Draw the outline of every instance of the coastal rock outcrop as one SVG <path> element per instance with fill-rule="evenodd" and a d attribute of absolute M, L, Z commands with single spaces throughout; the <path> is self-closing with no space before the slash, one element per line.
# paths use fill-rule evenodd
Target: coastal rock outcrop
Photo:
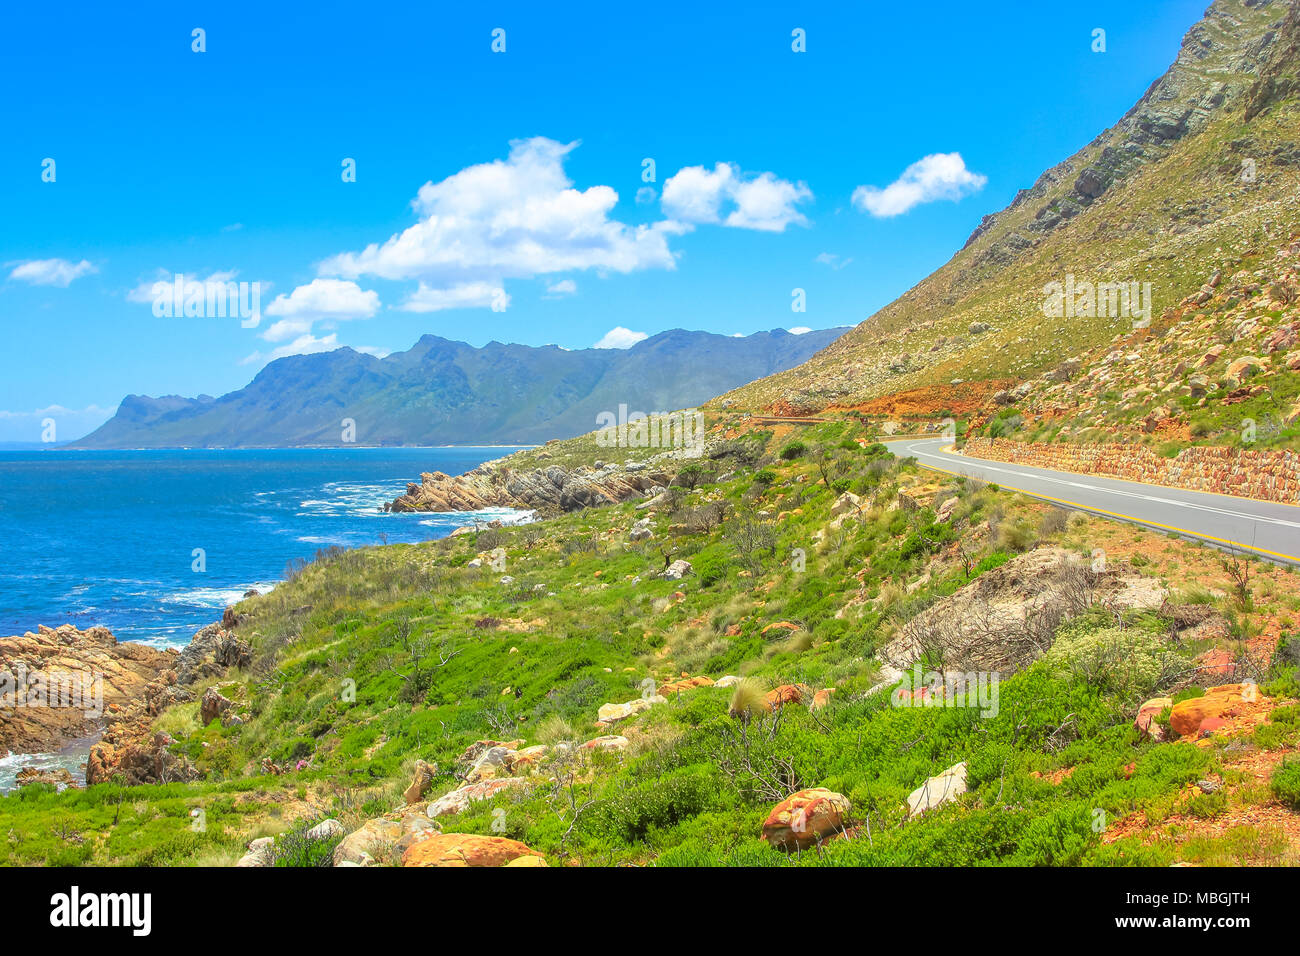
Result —
<path fill-rule="evenodd" d="M 65 743 L 94 734 L 103 722 L 144 696 L 147 685 L 177 665 L 178 656 L 175 650 L 160 650 L 137 642 L 119 642 L 106 627 L 92 627 L 83 631 L 66 624 L 54 629 L 42 626 L 34 633 L 0 638 L 0 749 L 18 753 L 54 751 Z"/>
<path fill-rule="evenodd" d="M 211 623 L 196 632 L 187 646 L 181 650 L 174 666 L 181 684 L 190 684 L 206 678 L 223 676 L 229 668 L 246 668 L 251 662 L 251 650 L 249 644 L 219 623 Z"/>
<path fill-rule="evenodd" d="M 521 471 L 500 461 L 488 463 L 454 478 L 441 472 L 422 473 L 420 484 L 410 483 L 405 494 L 385 505 L 385 511 L 398 512 L 426 511 L 432 512 L 473 511 L 495 507 L 517 508 L 550 515 L 629 500 L 669 484 L 671 476 L 664 471 L 653 469 L 632 470 L 609 464 L 599 468 L 583 466 L 568 470 L 557 465 Z"/>

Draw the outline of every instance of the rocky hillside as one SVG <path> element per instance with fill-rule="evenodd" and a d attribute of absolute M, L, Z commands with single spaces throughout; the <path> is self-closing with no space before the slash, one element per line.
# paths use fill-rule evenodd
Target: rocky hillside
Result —
<path fill-rule="evenodd" d="M 1217 0 L 1186 36 L 1176 62 L 1114 126 L 1020 192 L 1007 208 L 986 218 L 947 264 L 800 367 L 735 390 L 720 401 L 734 408 L 786 413 L 867 406 L 891 396 L 914 396 L 917 408 L 935 411 L 956 400 L 980 402 L 996 391 L 1042 375 L 1068 357 L 1096 348 L 1134 327 L 1133 315 L 1046 317 L 1044 306 L 1049 282 L 1151 283 L 1151 317 L 1157 319 L 1197 290 L 1216 269 L 1230 276 L 1262 249 L 1284 241 L 1300 227 L 1300 121 L 1295 53 L 1300 27 L 1296 3 L 1273 0 Z"/>
<path fill-rule="evenodd" d="M 1266 251 L 1229 276 L 1215 269 L 1201 287 L 1146 328 L 1127 330 L 1106 343 L 1067 359 L 1038 378 L 995 393 L 974 421 L 978 429 L 988 436 L 1083 443 L 1148 438 L 1159 443 L 1206 442 L 1221 446 L 1264 447 L 1288 443 L 1300 423 L 1300 242 L 1300 237 Z"/>
<path fill-rule="evenodd" d="M 690 407 L 737 385 L 799 364 L 844 332 L 840 328 L 795 335 L 780 329 L 740 338 L 678 329 L 657 334 L 627 349 L 567 349 L 491 343 L 481 349 L 428 334 L 407 351 L 380 358 L 343 348 L 331 352 L 287 357 L 270 363 L 244 388 L 218 398 L 127 396 L 114 417 L 72 448 L 332 446 L 352 442 L 361 445 L 526 444 L 590 432 L 602 412 L 618 413 L 620 405 L 645 413 Z M 354 434 L 344 435 L 344 418 L 354 423 Z"/>

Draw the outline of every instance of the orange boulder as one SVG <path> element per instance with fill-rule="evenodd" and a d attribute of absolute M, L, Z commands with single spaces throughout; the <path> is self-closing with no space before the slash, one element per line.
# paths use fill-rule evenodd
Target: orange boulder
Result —
<path fill-rule="evenodd" d="M 520 842 L 502 837 L 455 833 L 447 834 L 435 833 L 413 844 L 402 855 L 402 867 L 493 867 L 511 864 L 523 857 L 541 857 L 541 854 Z"/>
<path fill-rule="evenodd" d="M 1203 722 L 1208 718 L 1220 718 L 1234 715 L 1245 702 L 1258 700 L 1258 690 L 1255 684 L 1227 684 L 1207 689 L 1204 696 L 1180 701 L 1172 707 L 1170 724 L 1174 732 L 1182 736 L 1194 735 L 1198 733 Z"/>
<path fill-rule="evenodd" d="M 763 823 L 762 836 L 772 846 L 787 852 L 805 849 L 843 832 L 847 824 L 851 806 L 849 800 L 841 794 L 822 788 L 800 790 L 777 805 Z"/>

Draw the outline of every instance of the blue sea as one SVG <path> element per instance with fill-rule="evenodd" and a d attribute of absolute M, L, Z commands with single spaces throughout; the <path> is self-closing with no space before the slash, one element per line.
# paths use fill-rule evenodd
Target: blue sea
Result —
<path fill-rule="evenodd" d="M 119 639 L 179 647 L 248 590 L 272 588 L 290 561 L 312 557 L 319 548 L 419 541 L 447 535 L 459 525 L 473 523 L 475 513 L 383 514 L 382 505 L 400 495 L 425 470 L 459 474 L 516 449 L 459 447 L 242 450 L 91 451 L 60 450 L 0 451 L 0 635 L 19 634 L 43 625 L 108 626 Z M 526 521 L 527 514 L 504 509 L 477 513 L 479 517 Z M 196 570 L 195 549 L 202 549 L 204 570 Z"/>

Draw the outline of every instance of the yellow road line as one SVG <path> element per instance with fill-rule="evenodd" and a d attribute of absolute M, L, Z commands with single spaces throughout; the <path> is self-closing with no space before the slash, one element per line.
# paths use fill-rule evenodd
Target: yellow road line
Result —
<path fill-rule="evenodd" d="M 1081 510 L 1100 514 L 1146 526 L 1171 531 L 1194 538 L 1217 542 L 1257 553 L 1280 558 L 1300 564 L 1300 557 L 1253 546 L 1240 542 L 1193 531 L 1091 506 L 996 482 L 989 482 L 997 485 L 1032 497 L 1072 506 Z M 958 477 L 969 477 L 960 473 L 918 461 L 921 466 L 926 468 Z"/>

